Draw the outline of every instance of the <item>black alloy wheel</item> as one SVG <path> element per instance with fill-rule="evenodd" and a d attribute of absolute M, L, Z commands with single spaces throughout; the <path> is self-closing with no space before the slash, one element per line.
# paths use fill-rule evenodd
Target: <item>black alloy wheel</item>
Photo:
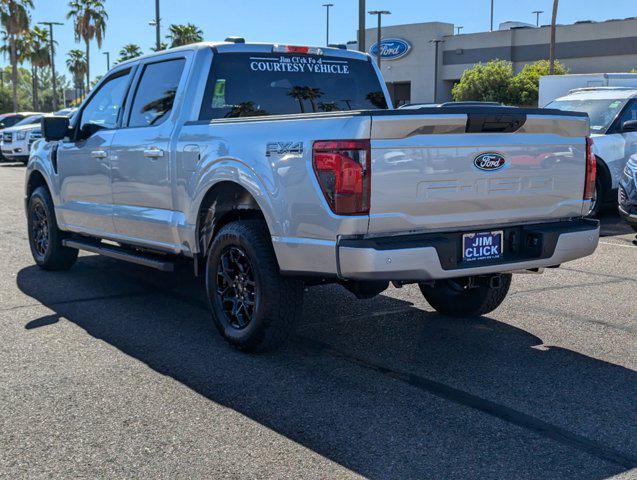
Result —
<path fill-rule="evenodd" d="M 43 259 L 46 256 L 50 240 L 50 232 L 48 216 L 43 204 L 38 201 L 33 204 L 31 211 L 31 215 L 32 243 L 35 254 Z"/>
<path fill-rule="evenodd" d="M 217 267 L 217 294 L 223 310 L 233 328 L 240 330 L 246 328 L 253 319 L 258 299 L 258 290 L 254 271 L 247 255 L 239 246 L 228 246 L 221 254 Z"/>

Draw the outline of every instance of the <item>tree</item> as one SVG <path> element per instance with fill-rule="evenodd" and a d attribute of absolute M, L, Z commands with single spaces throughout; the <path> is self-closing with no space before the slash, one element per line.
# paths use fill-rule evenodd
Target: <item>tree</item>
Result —
<path fill-rule="evenodd" d="M 155 45 L 149 49 L 151 49 L 151 51 L 156 52 L 168 49 L 168 44 L 165 42 L 160 42 L 159 49 L 158 49 L 156 45 Z"/>
<path fill-rule="evenodd" d="M 539 80 L 541 76 L 548 75 L 550 66 L 548 60 L 542 60 L 525 66 L 517 75 L 513 75 L 513 67 L 510 62 L 499 60 L 494 60 L 484 64 L 478 64 L 464 72 L 459 83 L 451 90 L 455 101 L 492 101 L 514 105 L 536 105 L 538 98 Z M 556 74 L 565 74 L 568 70 L 558 61 L 553 69 Z"/>
<path fill-rule="evenodd" d="M 95 38 L 97 42 L 98 48 L 101 48 L 106 28 L 106 22 L 108 15 L 104 6 L 104 0 L 72 0 L 69 4 L 70 11 L 67 14 L 67 19 L 73 19 L 74 23 L 74 31 L 76 43 L 82 40 L 85 42 L 86 62 L 86 80 L 87 90 L 90 86 L 90 42 Z"/>
<path fill-rule="evenodd" d="M 17 49 L 17 43 L 19 39 L 29 28 L 30 20 L 28 10 L 33 8 L 33 0 L 0 0 L 0 22 L 5 31 L 8 43 L 9 53 L 12 70 L 11 74 L 12 82 L 12 98 L 14 111 L 18 111 L 18 65 L 20 62 Z"/>
<path fill-rule="evenodd" d="M 39 85 L 38 70 L 50 66 L 51 61 L 48 31 L 38 26 L 36 26 L 25 35 L 26 50 L 25 54 L 29 59 L 32 67 L 33 111 L 40 111 L 40 105 L 38 93 Z"/>
<path fill-rule="evenodd" d="M 550 69 L 549 61 L 545 60 L 541 60 L 532 64 L 525 65 L 521 71 L 511 81 L 509 98 L 512 104 L 519 105 L 537 105 L 539 93 L 539 80 L 541 76 L 549 75 Z M 562 75 L 567 73 L 566 67 L 559 62 L 555 62 L 553 75 Z"/>
<path fill-rule="evenodd" d="M 104 75 L 97 75 L 92 81 L 91 86 L 90 84 L 90 89 L 92 89 L 102 80 L 103 76 Z"/>
<path fill-rule="evenodd" d="M 555 71 L 555 58 L 556 36 L 556 26 L 558 10 L 559 0 L 553 0 L 552 19 L 551 23 L 550 36 L 549 69 L 549 75 L 553 75 Z"/>
<path fill-rule="evenodd" d="M 139 45 L 135 44 L 126 44 L 119 52 L 120 58 L 119 56 L 118 63 L 119 63 L 141 56 L 143 53 Z"/>
<path fill-rule="evenodd" d="M 485 64 L 480 63 L 476 65 L 471 69 L 465 70 L 459 82 L 453 88 L 452 92 L 453 96 L 456 101 L 486 101 L 510 103 L 510 86 L 514 76 L 512 64 L 509 62 L 501 60 L 493 60 Z"/>
<path fill-rule="evenodd" d="M 171 24 L 169 28 L 170 34 L 166 37 L 171 39 L 171 48 L 186 45 L 203 41 L 203 33 L 196 25 L 189 23 L 185 25 L 181 24 Z"/>
<path fill-rule="evenodd" d="M 85 54 L 82 50 L 76 49 L 68 51 L 67 56 L 66 65 L 69 71 L 73 75 L 74 88 L 80 92 L 80 96 L 83 96 L 84 84 L 84 78 L 88 69 Z"/>
<path fill-rule="evenodd" d="M 29 111 L 33 110 L 32 103 L 33 82 L 31 68 L 18 67 L 17 98 L 18 102 L 17 111 Z M 50 67 L 38 68 L 38 97 L 39 111 L 47 112 L 54 110 L 53 101 L 52 72 Z M 0 82 L 0 114 L 15 111 L 13 107 L 10 80 L 12 69 L 10 65 L 0 69 L 4 82 Z M 72 87 L 64 75 L 56 75 L 57 87 L 62 91 Z"/>

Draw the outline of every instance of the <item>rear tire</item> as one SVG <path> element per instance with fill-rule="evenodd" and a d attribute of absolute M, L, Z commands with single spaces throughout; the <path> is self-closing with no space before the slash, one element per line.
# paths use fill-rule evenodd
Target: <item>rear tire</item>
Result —
<path fill-rule="evenodd" d="M 601 176 L 597 176 L 595 184 L 595 190 L 593 202 L 590 210 L 586 217 L 592 218 L 596 218 L 599 214 L 607 196 L 606 193 Z"/>
<path fill-rule="evenodd" d="M 419 285 L 422 293 L 426 300 L 435 310 L 444 315 L 455 317 L 473 317 L 487 314 L 499 307 L 506 297 L 509 290 L 512 278 L 512 274 L 500 274 L 475 277 L 466 277 L 457 279 L 437 281 L 433 286 L 423 284 Z M 498 286 L 492 286 L 492 279 L 497 276 L 501 278 Z M 469 285 L 473 280 L 474 286 Z"/>
<path fill-rule="evenodd" d="M 303 283 L 299 280 L 281 276 L 272 245 L 270 235 L 264 222 L 259 220 L 245 220 L 230 223 L 221 228 L 211 245 L 206 264 L 206 283 L 208 299 L 212 309 L 214 322 L 222 336 L 233 346 L 243 351 L 272 351 L 283 345 L 293 332 L 302 309 Z"/>
<path fill-rule="evenodd" d="M 34 259 L 37 265 L 46 270 L 67 270 L 75 264 L 79 250 L 63 246 L 62 241 L 66 234 L 57 227 L 53 202 L 49 192 L 44 186 L 36 188 L 29 198 L 27 222 L 30 248 Z"/>

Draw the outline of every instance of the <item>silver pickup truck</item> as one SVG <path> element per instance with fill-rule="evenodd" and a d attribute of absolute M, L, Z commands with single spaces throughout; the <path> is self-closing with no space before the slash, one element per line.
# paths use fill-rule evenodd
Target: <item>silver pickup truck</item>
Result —
<path fill-rule="evenodd" d="M 49 271 L 71 268 L 80 249 L 169 271 L 179 257 L 193 259 L 195 273 L 204 275 L 213 319 L 224 338 L 243 351 L 276 348 L 291 333 L 300 314 L 304 287 L 332 282 L 341 284 L 360 298 L 372 297 L 393 285 L 418 284 L 426 300 L 443 315 L 472 316 L 489 313 L 505 299 L 514 272 L 537 271 L 591 254 L 598 244 L 599 222 L 587 218 L 596 179 L 586 114 L 549 110 L 470 106 L 393 110 L 381 73 L 368 55 L 339 49 L 233 42 L 203 43 L 157 53 L 116 65 L 90 94 L 71 121 L 56 116 L 42 121 L 43 139 L 34 144 L 26 173 L 26 205 L 30 246 L 36 263 Z"/>

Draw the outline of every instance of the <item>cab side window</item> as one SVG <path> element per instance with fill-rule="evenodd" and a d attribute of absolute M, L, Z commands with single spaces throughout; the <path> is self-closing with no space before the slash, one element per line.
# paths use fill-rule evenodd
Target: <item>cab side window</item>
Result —
<path fill-rule="evenodd" d="M 105 82 L 93 96 L 83 110 L 82 113 L 79 127 L 81 131 L 85 131 L 88 127 L 94 129 L 113 129 L 117 127 L 117 123 L 123 104 L 129 81 L 130 68 L 116 74 Z"/>
<path fill-rule="evenodd" d="M 633 102 L 629 105 L 628 105 L 626 109 L 623 113 L 620 122 L 620 128 L 624 122 L 629 121 L 637 120 L 637 101 L 631 101 Z"/>
<path fill-rule="evenodd" d="M 185 59 L 181 58 L 146 65 L 141 76 L 132 105 L 128 127 L 145 127 L 159 125 L 167 119 L 172 110 L 178 87 L 185 65 Z"/>

